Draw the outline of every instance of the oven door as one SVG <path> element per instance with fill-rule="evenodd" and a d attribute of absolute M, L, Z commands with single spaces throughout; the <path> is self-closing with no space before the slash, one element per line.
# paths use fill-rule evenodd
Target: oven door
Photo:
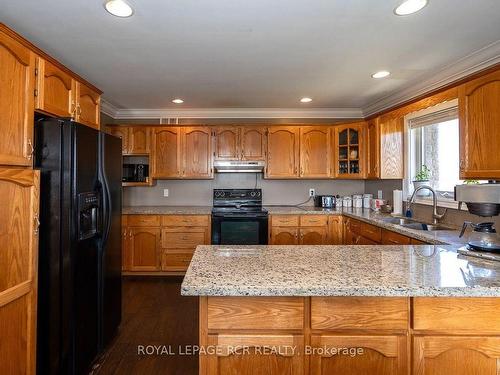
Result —
<path fill-rule="evenodd" d="M 212 244 L 217 245 L 266 245 L 268 242 L 268 215 L 256 215 L 226 214 L 220 215 L 216 214 L 212 214 Z"/>

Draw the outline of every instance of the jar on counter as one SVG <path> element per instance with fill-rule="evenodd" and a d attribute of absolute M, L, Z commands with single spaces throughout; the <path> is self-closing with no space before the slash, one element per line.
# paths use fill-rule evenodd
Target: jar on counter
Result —
<path fill-rule="evenodd" d="M 373 198 L 373 194 L 364 194 L 363 197 L 363 208 L 366 209 L 371 209 L 372 202 Z"/>
<path fill-rule="evenodd" d="M 352 204 L 354 208 L 362 208 L 363 206 L 363 196 L 361 195 L 353 195 L 353 199 L 352 200 L 353 204 Z"/>
<path fill-rule="evenodd" d="M 349 196 L 345 196 L 342 201 L 343 201 L 343 207 L 349 208 L 352 207 L 352 198 Z"/>

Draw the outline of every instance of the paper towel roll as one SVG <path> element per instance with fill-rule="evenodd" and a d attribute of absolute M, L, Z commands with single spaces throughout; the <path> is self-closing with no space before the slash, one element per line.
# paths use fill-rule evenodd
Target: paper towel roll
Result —
<path fill-rule="evenodd" d="M 397 215 L 401 215 L 403 214 L 402 210 L 403 200 L 403 191 L 401 190 L 394 190 L 393 193 L 393 214 Z"/>

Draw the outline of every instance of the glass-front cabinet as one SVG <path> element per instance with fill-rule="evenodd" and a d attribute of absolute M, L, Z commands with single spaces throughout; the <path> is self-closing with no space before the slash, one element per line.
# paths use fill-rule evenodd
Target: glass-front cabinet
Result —
<path fill-rule="evenodd" d="M 334 155 L 333 162 L 334 177 L 339 178 L 364 178 L 365 174 L 365 142 L 366 122 L 355 123 L 338 126 L 334 128 L 334 136 L 333 151 Z"/>

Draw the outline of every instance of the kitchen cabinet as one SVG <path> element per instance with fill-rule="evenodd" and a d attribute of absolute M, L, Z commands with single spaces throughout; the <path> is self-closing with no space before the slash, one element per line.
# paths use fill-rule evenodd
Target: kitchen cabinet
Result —
<path fill-rule="evenodd" d="M 317 245 L 328 244 L 329 240 L 329 234 L 328 215 L 271 215 L 270 223 L 270 243 L 274 245 Z"/>
<path fill-rule="evenodd" d="M 460 179 L 500 179 L 500 155 L 498 148 L 500 137 L 500 69 L 464 84 L 458 88 L 459 108 L 460 148 Z"/>
<path fill-rule="evenodd" d="M 270 244 L 275 245 L 299 245 L 299 227 L 274 227 L 274 225 L 271 229 Z"/>
<path fill-rule="evenodd" d="M 128 144 L 128 155 L 149 155 L 150 151 L 150 135 L 151 131 L 150 127 L 140 126 L 129 127 Z"/>
<path fill-rule="evenodd" d="M 184 178 L 199 179 L 208 179 L 213 178 L 212 155 L 211 146 L 212 142 L 211 135 L 211 131 L 209 127 L 187 127 L 182 129 L 182 150 L 183 162 L 182 175 Z"/>
<path fill-rule="evenodd" d="M 369 245 L 380 244 L 382 240 L 381 228 L 361 221 L 349 218 L 345 222 L 344 232 L 345 240 L 346 244 L 357 245 Z"/>
<path fill-rule="evenodd" d="M 241 153 L 240 130 L 238 127 L 232 127 L 226 126 L 224 127 L 217 127 L 214 131 L 215 137 L 215 141 L 214 160 L 240 160 Z"/>
<path fill-rule="evenodd" d="M 410 238 L 401 234 L 391 231 L 383 229 L 382 228 L 381 239 L 382 239 L 381 243 L 384 245 L 409 245 L 410 243 Z"/>
<path fill-rule="evenodd" d="M 325 333 L 325 334 L 315 334 L 311 335 L 311 347 L 320 351 L 311 357 L 310 372 L 311 375 L 327 375 L 331 374 L 354 375 L 364 374 L 377 375 L 397 375 L 406 374 L 407 358 L 406 336 L 386 335 L 334 335 Z M 350 355 L 342 352 L 342 347 L 345 351 L 358 352 L 362 351 L 362 354 Z M 339 353 L 333 355 L 330 353 L 338 349 Z"/>
<path fill-rule="evenodd" d="M 75 99 L 76 110 L 75 121 L 96 129 L 100 129 L 100 94 L 84 83 L 77 81 L 74 89 L 76 100 Z"/>
<path fill-rule="evenodd" d="M 352 179 L 363 179 L 366 173 L 365 168 L 365 142 L 366 122 L 359 122 L 345 125 L 340 125 L 333 128 L 334 137 L 333 148 L 333 167 L 333 176 L 337 178 Z"/>
<path fill-rule="evenodd" d="M 298 127 L 290 127 L 274 126 L 269 128 L 268 129 L 268 139 L 267 166 L 265 176 L 267 178 L 275 178 L 279 179 L 294 178 L 299 178 L 299 156 L 299 141 L 300 133 Z"/>
<path fill-rule="evenodd" d="M 266 128 L 262 128 L 257 126 L 245 126 L 241 128 L 241 159 L 244 160 L 258 161 L 262 161 L 266 160 L 267 138 L 267 132 Z"/>
<path fill-rule="evenodd" d="M 341 245 L 344 243 L 343 234 L 343 216 L 339 215 L 330 215 L 328 218 L 328 224 L 329 238 L 328 243 L 334 245 Z"/>
<path fill-rule="evenodd" d="M 0 168 L 0 195 L 2 199 L 2 217 L 0 221 L 0 239 L 2 246 L 0 253 L 0 368 L 0 374 L 35 374 L 36 340 L 36 320 L 37 288 L 39 216 L 39 171 L 28 169 L 18 169 Z"/>
<path fill-rule="evenodd" d="M 31 50 L 9 35 L 0 28 L 0 117 L 0 153 L 0 165 L 25 166 L 32 166 L 34 113 L 35 63 L 35 55 Z"/>
<path fill-rule="evenodd" d="M 122 139 L 122 155 L 124 155 L 128 154 L 128 146 L 129 132 L 129 128 L 124 126 L 107 126 L 107 131 L 111 134 Z"/>
<path fill-rule="evenodd" d="M 159 228 L 143 227 L 129 227 L 129 240 L 127 246 L 127 250 L 129 254 L 129 271 L 156 271 L 160 270 L 160 237 L 161 233 Z"/>
<path fill-rule="evenodd" d="M 300 127 L 300 177 L 309 178 L 327 178 L 331 176 L 331 162 L 330 158 L 331 154 L 331 133 L 329 127 L 321 126 L 309 126 L 305 127 Z"/>
<path fill-rule="evenodd" d="M 327 244 L 327 232 L 328 230 L 326 226 L 322 227 L 310 227 L 302 228 L 304 227 L 299 228 L 299 245 L 322 245 Z"/>
<path fill-rule="evenodd" d="M 367 121 L 367 136 L 368 140 L 367 165 L 368 165 L 367 176 L 368 179 L 376 179 L 380 178 L 380 143 L 379 120 L 378 116 L 377 118 Z"/>
<path fill-rule="evenodd" d="M 38 56 L 36 62 L 36 75 L 35 108 L 40 111 L 53 115 L 61 117 L 69 117 L 74 119 L 77 111 L 76 101 L 76 81 L 71 75 L 52 63 Z"/>
<path fill-rule="evenodd" d="M 157 179 L 166 178 L 178 178 L 182 176 L 181 169 L 182 160 L 181 153 L 181 129 L 178 127 L 155 127 L 153 130 L 153 140 L 151 160 L 152 162 L 152 177 Z"/>

